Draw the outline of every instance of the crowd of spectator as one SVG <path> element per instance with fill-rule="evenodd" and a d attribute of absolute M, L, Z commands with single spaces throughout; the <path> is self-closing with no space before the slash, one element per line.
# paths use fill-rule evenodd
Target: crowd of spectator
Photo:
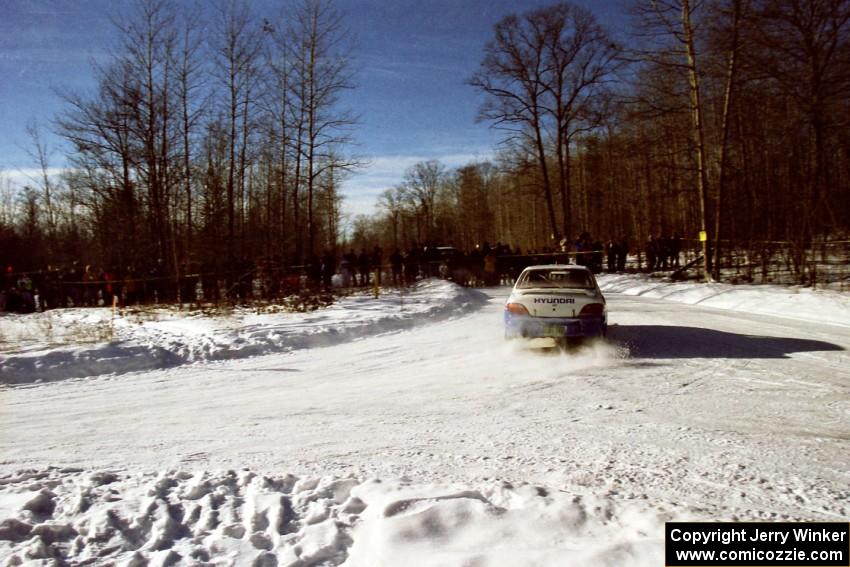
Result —
<path fill-rule="evenodd" d="M 602 272 L 604 263 L 609 272 L 624 271 L 630 246 L 625 238 L 604 243 L 584 232 L 574 241 L 562 240 L 557 248 L 522 250 L 500 242 L 492 246 L 486 242 L 469 250 L 434 244 L 387 251 L 376 245 L 370 248 L 348 249 L 339 254 L 331 250 L 308 257 L 303 265 L 283 266 L 279 261 L 232 263 L 232 270 L 224 271 L 216 267 L 185 262 L 176 270 L 160 260 L 146 269 L 129 266 L 122 270 L 75 263 L 66 268 L 51 266 L 36 272 L 19 273 L 8 265 L 0 281 L 0 311 L 25 313 L 60 307 L 131 305 L 158 303 L 182 303 L 257 300 L 270 300 L 303 292 L 324 292 L 337 288 L 395 285 L 409 285 L 421 278 L 440 277 L 468 286 L 511 285 L 524 266 L 546 263 L 574 263 L 586 266 L 596 273 Z M 648 270 L 678 267 L 681 238 L 676 237 L 650 237 L 645 248 Z"/>
<path fill-rule="evenodd" d="M 647 242 L 646 249 L 648 271 L 663 270 L 670 268 L 679 268 L 682 245 L 682 239 L 677 233 L 672 236 L 662 234 L 659 236 L 650 235 Z"/>
<path fill-rule="evenodd" d="M 66 268 L 51 266 L 39 271 L 17 273 L 10 264 L 0 278 L 0 311 L 26 313 L 61 307 L 95 306 L 110 305 L 117 299 L 123 304 L 149 303 L 158 301 L 169 287 L 162 261 L 150 270 L 139 271 L 130 266 L 121 272 L 92 265 L 82 265 L 76 261 Z"/>

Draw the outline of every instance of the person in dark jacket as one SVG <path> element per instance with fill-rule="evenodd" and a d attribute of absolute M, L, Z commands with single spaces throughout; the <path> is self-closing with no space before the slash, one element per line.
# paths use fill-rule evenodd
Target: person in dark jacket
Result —
<path fill-rule="evenodd" d="M 137 305 L 141 300 L 141 291 L 142 287 L 138 279 L 138 274 L 133 266 L 127 266 L 124 276 L 123 290 L 124 292 L 124 305 Z M 217 293 L 217 287 L 204 282 L 205 292 L 210 294 L 209 298 L 218 298 Z M 214 287 L 217 295 L 213 297 L 212 293 Z"/>
<path fill-rule="evenodd" d="M 359 255 L 357 263 L 360 276 L 360 286 L 366 286 L 369 282 L 369 276 L 371 265 L 370 257 L 364 247 Z"/>
<path fill-rule="evenodd" d="M 374 245 L 371 257 L 371 261 L 372 267 L 375 271 L 376 284 L 379 286 L 381 285 L 381 273 L 383 268 L 382 264 L 383 260 L 383 251 L 378 245 Z"/>
<path fill-rule="evenodd" d="M 617 269 L 618 272 L 624 272 L 625 270 L 627 257 L 629 252 L 629 246 L 628 241 L 626 237 L 622 237 L 618 244 Z"/>
<path fill-rule="evenodd" d="M 332 286 L 332 280 L 333 276 L 336 272 L 336 255 L 330 250 L 326 250 L 323 255 L 322 262 L 322 282 L 325 290 L 330 290 Z"/>
<path fill-rule="evenodd" d="M 658 250 L 658 245 L 657 241 L 654 236 L 650 233 L 647 243 L 646 247 L 647 267 L 648 271 L 653 271 L 657 268 Z"/>
<path fill-rule="evenodd" d="M 614 240 L 610 240 L 606 243 L 605 247 L 607 255 L 607 272 L 612 273 L 616 271 L 619 249 L 619 244 L 613 241 Z"/>
<path fill-rule="evenodd" d="M 419 255 L 415 246 L 410 248 L 404 257 L 404 276 L 405 284 L 408 285 L 415 283 L 418 276 L 419 268 Z"/>
<path fill-rule="evenodd" d="M 676 268 L 680 268 L 681 241 L 681 236 L 677 233 L 675 233 L 670 242 L 672 261 L 672 266 Z"/>
<path fill-rule="evenodd" d="M 66 275 L 65 280 L 67 281 L 66 288 L 70 295 L 73 307 L 79 307 L 83 305 L 84 295 L 83 273 L 79 263 L 76 259 L 72 264 L 72 267 Z"/>
<path fill-rule="evenodd" d="M 352 279 L 356 285 L 357 257 L 353 249 L 343 255 L 340 265 L 340 270 L 342 277 L 342 284 L 344 287 L 348 287 L 352 285 Z"/>
<path fill-rule="evenodd" d="M 393 285 L 397 286 L 402 284 L 402 270 L 403 258 L 400 249 L 396 248 L 392 255 L 389 257 L 393 281 Z"/>
<path fill-rule="evenodd" d="M 308 258 L 307 265 L 307 274 L 310 288 L 317 288 L 321 284 L 322 276 L 322 261 L 314 254 Z"/>
<path fill-rule="evenodd" d="M 591 268 L 594 274 L 598 274 L 602 272 L 603 258 L 604 253 L 603 248 L 603 244 L 597 240 L 592 242 L 591 247 L 592 254 L 591 255 Z"/>
<path fill-rule="evenodd" d="M 43 277 L 40 288 L 42 289 L 42 310 L 52 309 L 63 306 L 61 294 L 61 289 L 59 280 L 60 272 L 55 266 L 49 265 Z"/>

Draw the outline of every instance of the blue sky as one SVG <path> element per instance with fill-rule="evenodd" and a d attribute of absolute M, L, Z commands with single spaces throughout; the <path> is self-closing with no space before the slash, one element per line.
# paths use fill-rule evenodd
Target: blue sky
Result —
<path fill-rule="evenodd" d="M 344 104 L 362 117 L 354 135 L 359 145 L 355 151 L 371 160 L 371 166 L 345 182 L 343 189 L 349 213 L 370 213 L 377 193 L 400 182 L 405 168 L 422 159 L 439 159 L 451 167 L 491 156 L 499 136 L 485 125 L 474 123 L 481 96 L 465 83 L 478 67 L 485 43 L 490 39 L 495 23 L 505 15 L 552 3 L 535 0 L 337 0 L 336 4 L 356 40 L 357 88 L 345 97 Z M 61 141 L 49 134 L 51 118 L 63 107 L 55 89 L 85 90 L 94 87 L 91 59 L 106 59 L 116 37 L 109 16 L 125 11 L 131 0 L 0 0 L 0 167 L 10 179 L 22 179 L 21 171 L 34 167 L 24 150 L 30 146 L 25 130 L 27 122 L 35 119 L 43 126 L 55 151 L 50 165 L 62 167 Z M 616 34 L 624 11 L 620 1 L 598 2 L 579 0 Z M 258 15 L 276 16 L 284 2 L 272 0 L 254 0 L 249 2 Z"/>

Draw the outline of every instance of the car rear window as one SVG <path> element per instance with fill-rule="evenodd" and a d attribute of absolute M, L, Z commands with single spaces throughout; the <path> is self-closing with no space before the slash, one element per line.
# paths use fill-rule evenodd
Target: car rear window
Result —
<path fill-rule="evenodd" d="M 517 289 L 548 288 L 573 288 L 590 289 L 594 287 L 589 271 L 581 270 L 547 269 L 536 269 L 524 272 L 517 283 Z"/>

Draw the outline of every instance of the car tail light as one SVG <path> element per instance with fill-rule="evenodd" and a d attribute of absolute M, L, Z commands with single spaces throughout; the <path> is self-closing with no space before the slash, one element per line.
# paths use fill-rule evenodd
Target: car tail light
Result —
<path fill-rule="evenodd" d="M 518 303 L 508 303 L 505 307 L 506 311 L 513 314 L 520 315 L 529 315 L 528 310 L 522 305 Z"/>
<path fill-rule="evenodd" d="M 602 315 L 605 306 L 601 303 L 592 303 L 586 305 L 581 309 L 580 316 L 598 316 Z"/>

